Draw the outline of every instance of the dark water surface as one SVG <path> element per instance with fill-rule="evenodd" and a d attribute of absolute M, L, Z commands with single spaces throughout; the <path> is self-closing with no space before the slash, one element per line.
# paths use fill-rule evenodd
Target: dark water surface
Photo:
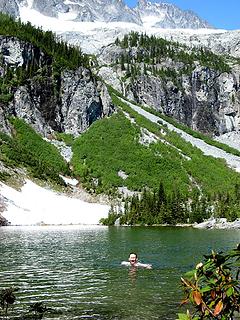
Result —
<path fill-rule="evenodd" d="M 30 304 L 37 301 L 43 301 L 57 312 L 47 314 L 44 319 L 56 318 L 61 319 L 129 319 L 139 320 L 164 319 L 176 319 L 176 315 L 179 310 L 179 302 L 183 296 L 180 286 L 180 277 L 198 263 L 204 254 L 210 253 L 212 249 L 217 251 L 235 248 L 240 239 L 240 230 L 197 230 L 189 228 L 149 227 L 120 228 L 88 227 L 7 227 L 0 229 L 0 289 L 8 287 L 13 285 L 19 287 L 16 304 L 9 314 L 21 314 L 26 313 Z M 120 262 L 127 259 L 130 251 L 136 251 L 139 255 L 140 261 L 154 265 L 152 270 L 138 270 L 134 272 L 125 267 L 120 267 Z"/>

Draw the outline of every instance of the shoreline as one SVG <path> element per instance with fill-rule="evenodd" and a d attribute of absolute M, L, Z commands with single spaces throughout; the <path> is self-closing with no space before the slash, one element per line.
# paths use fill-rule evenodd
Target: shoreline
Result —
<path fill-rule="evenodd" d="M 209 221 L 206 221 L 199 224 L 182 224 L 172 225 L 168 224 L 168 225 L 164 224 L 144 225 L 137 224 L 135 225 L 120 225 L 108 226 L 100 224 L 96 224 L 82 223 L 76 224 L 72 223 L 66 224 L 12 224 L 11 223 L 4 225 L 0 225 L 0 228 L 29 228 L 72 228 L 104 228 L 108 227 L 121 228 L 132 228 L 130 227 L 137 228 L 142 227 L 147 228 L 151 227 L 156 228 L 189 228 L 203 230 L 203 229 L 208 230 L 240 230 L 240 220 L 237 220 L 233 222 L 227 222 L 221 223 L 217 222 L 213 224 Z M 219 220 L 224 219 L 223 217 Z"/>

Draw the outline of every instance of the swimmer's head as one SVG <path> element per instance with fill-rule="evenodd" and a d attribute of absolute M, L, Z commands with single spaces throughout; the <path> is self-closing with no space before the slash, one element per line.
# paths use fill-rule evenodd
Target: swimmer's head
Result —
<path fill-rule="evenodd" d="M 130 253 L 129 257 L 129 261 L 132 266 L 134 266 L 137 262 L 138 261 L 137 254 L 135 253 Z"/>

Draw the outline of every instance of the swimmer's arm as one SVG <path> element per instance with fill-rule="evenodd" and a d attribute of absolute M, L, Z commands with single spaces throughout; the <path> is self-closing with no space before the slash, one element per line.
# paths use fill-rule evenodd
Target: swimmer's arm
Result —
<path fill-rule="evenodd" d="M 150 264 L 148 264 L 138 263 L 138 266 L 146 269 L 152 269 L 152 265 Z"/>
<path fill-rule="evenodd" d="M 130 264 L 130 263 L 126 261 L 122 261 L 121 264 L 123 266 L 129 266 Z"/>

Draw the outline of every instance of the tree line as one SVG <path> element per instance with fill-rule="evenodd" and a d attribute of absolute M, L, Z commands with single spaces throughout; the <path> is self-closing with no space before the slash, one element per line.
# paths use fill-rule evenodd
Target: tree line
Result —
<path fill-rule="evenodd" d="M 239 217 L 240 207 L 240 184 L 234 184 L 235 192 L 231 194 L 228 192 L 216 193 L 211 195 L 205 194 L 196 189 L 192 192 L 187 194 L 181 194 L 178 189 L 173 189 L 172 192 L 166 192 L 163 184 L 161 181 L 158 190 L 153 190 L 144 189 L 140 195 L 139 194 L 129 197 L 125 200 L 123 212 L 116 211 L 114 207 L 111 208 L 109 213 L 108 218 L 100 220 L 105 225 L 114 225 L 118 218 L 121 225 L 146 225 L 165 224 L 169 225 L 184 224 L 200 223 L 212 216 L 216 218 L 225 218 L 229 221 L 233 221 Z"/>
<path fill-rule="evenodd" d="M 116 60 L 116 63 L 120 65 L 122 71 L 126 71 L 126 77 L 135 77 L 142 74 L 147 74 L 148 70 L 155 76 L 162 77 L 170 77 L 175 78 L 179 75 L 186 74 L 190 74 L 194 70 L 195 62 L 199 62 L 202 66 L 222 72 L 229 72 L 230 68 L 224 57 L 217 55 L 205 48 L 198 48 L 191 49 L 186 46 L 154 36 L 149 36 L 145 34 L 140 34 L 137 32 L 132 32 L 123 36 L 123 40 L 116 39 L 115 44 L 123 49 L 124 49 L 120 55 Z M 181 63 L 178 67 L 178 71 L 177 73 L 173 67 L 162 67 L 161 64 L 166 59 Z"/>
<path fill-rule="evenodd" d="M 21 41 L 24 41 L 23 60 L 23 64 L 20 66 L 8 64 L 4 59 L 4 55 L 0 55 L 0 65 L 2 69 L 0 80 L 0 101 L 7 102 L 12 99 L 15 88 L 23 84 L 28 80 L 36 76 L 39 78 L 48 77 L 52 77 L 53 81 L 57 85 L 61 72 L 65 69 L 76 69 L 82 66 L 85 67 L 89 67 L 89 59 L 87 55 L 83 54 L 80 48 L 69 45 L 54 33 L 50 31 L 44 31 L 40 28 L 33 27 L 29 22 L 23 23 L 19 20 L 16 21 L 11 17 L 0 12 L 0 34 L 6 37 L 15 37 Z M 44 56 L 40 53 L 43 52 Z"/>

